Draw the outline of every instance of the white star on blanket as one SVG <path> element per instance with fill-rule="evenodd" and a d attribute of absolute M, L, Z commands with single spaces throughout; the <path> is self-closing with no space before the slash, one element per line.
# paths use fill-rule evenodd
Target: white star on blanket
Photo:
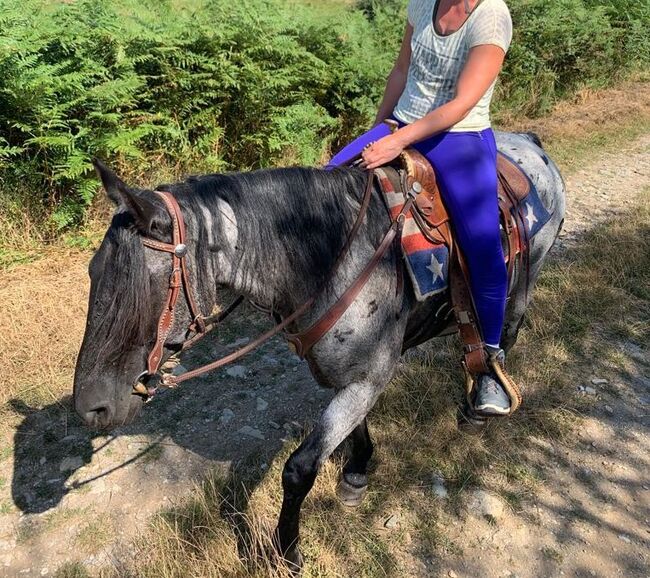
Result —
<path fill-rule="evenodd" d="M 443 271 L 443 267 L 441 263 L 440 264 L 433 253 L 431 256 L 431 264 L 426 268 L 431 271 L 433 275 L 433 283 L 435 284 L 438 278 L 444 281 Z"/>
<path fill-rule="evenodd" d="M 525 217 L 526 220 L 528 224 L 528 227 L 529 231 L 532 230 L 533 224 L 537 222 L 538 222 L 538 218 L 535 216 L 533 208 L 531 204 L 527 203 L 526 202 L 527 213 Z"/>

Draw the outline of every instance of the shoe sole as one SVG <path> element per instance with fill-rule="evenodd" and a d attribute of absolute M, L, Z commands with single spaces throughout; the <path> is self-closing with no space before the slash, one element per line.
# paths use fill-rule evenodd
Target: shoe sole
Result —
<path fill-rule="evenodd" d="M 476 407 L 474 409 L 475 412 L 485 415 L 496 415 L 501 416 L 506 415 L 510 413 L 510 407 L 505 408 L 490 404 L 484 404 Z"/>

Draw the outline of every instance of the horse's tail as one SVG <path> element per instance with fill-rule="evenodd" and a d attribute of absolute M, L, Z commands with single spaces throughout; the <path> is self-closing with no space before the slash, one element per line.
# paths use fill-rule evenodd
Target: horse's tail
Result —
<path fill-rule="evenodd" d="M 523 133 L 520 133 L 527 138 L 537 146 L 542 149 L 544 148 L 542 142 L 540 138 L 536 133 L 532 132 L 527 132 Z"/>

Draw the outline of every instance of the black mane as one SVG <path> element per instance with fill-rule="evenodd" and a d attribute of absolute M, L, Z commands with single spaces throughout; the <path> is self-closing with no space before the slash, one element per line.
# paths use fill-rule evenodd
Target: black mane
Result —
<path fill-rule="evenodd" d="M 146 270 L 144 249 L 130 213 L 125 212 L 115 214 L 104 240 L 102 250 L 98 251 L 96 258 L 101 258 L 102 263 L 91 262 L 91 271 L 96 266 L 102 268 L 101 287 L 97 287 L 90 297 L 94 300 L 96 295 L 111 296 L 111 301 L 105 303 L 95 302 L 101 321 L 96 326 L 96 332 L 107 336 L 104 346 L 110 353 L 111 359 L 117 359 L 127 346 L 145 344 L 152 334 L 151 319 L 155 323 L 151 300 L 150 276 L 142 273 Z"/>
<path fill-rule="evenodd" d="M 247 287 L 251 287 L 255 279 L 262 279 L 264 295 L 258 296 L 267 304 L 292 303 L 314 294 L 322 288 L 343 246 L 358 214 L 360 203 L 366 185 L 367 173 L 354 169 L 325 170 L 302 168 L 284 168 L 243 173 L 217 174 L 190 178 L 184 182 L 169 187 L 188 212 L 201 218 L 201 205 L 218 214 L 218 198 L 227 202 L 233 210 L 238 224 L 238 262 L 235 267 Z M 372 239 L 382 235 L 386 212 L 380 202 L 372 202 L 366 222 L 372 223 L 378 231 L 370 231 Z M 204 287 L 205 275 L 210 248 L 205 238 L 199 236 L 197 260 L 199 283 Z M 377 218 L 375 211 L 384 211 L 384 218 Z"/>

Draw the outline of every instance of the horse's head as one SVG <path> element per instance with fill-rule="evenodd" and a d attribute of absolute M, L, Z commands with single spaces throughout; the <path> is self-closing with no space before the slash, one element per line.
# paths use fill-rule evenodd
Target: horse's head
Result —
<path fill-rule="evenodd" d="M 133 387 L 147 368 L 147 359 L 156 339 L 158 319 L 166 302 L 172 263 L 170 254 L 143 247 L 143 238 L 172 243 L 172 219 L 160 198 L 152 191 L 130 189 L 119 177 L 97 160 L 95 166 L 110 199 L 116 206 L 116 210 L 102 243 L 88 266 L 91 285 L 85 334 L 77 362 L 74 380 L 74 401 L 76 410 L 88 426 L 104 429 L 128 423 L 139 413 L 143 403 L 142 397 L 133 394 Z M 180 298 L 176 309 L 174 322 L 165 341 L 166 353 L 178 348 L 183 341 L 191 316 L 185 300 Z"/>

